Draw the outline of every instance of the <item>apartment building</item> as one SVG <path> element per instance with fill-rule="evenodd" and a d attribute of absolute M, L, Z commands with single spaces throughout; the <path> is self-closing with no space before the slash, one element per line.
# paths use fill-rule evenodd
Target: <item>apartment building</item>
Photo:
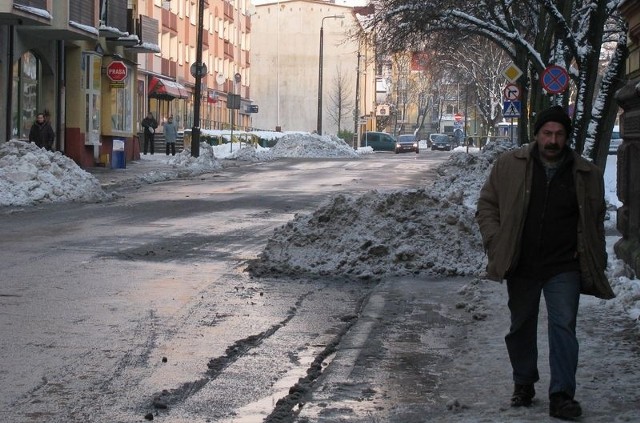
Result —
<path fill-rule="evenodd" d="M 290 131 L 314 131 L 322 127 L 322 134 L 337 134 L 339 129 L 353 132 L 375 128 L 375 58 L 373 46 L 367 42 L 354 36 L 362 27 L 361 19 L 364 9 L 336 4 L 332 1 L 310 0 L 281 0 L 256 5 L 256 14 L 253 20 L 253 44 L 251 52 L 253 74 L 252 97 L 259 107 L 259 113 L 253 116 L 253 126 L 259 129 Z M 339 128 L 336 117 L 342 107 Z"/>
<path fill-rule="evenodd" d="M 251 25 L 248 0 L 39 0 L 3 0 L 0 4 L 0 90 L 6 95 L 0 95 L 0 142 L 15 139 L 28 139 L 28 133 L 37 113 L 46 113 L 56 133 L 55 149 L 63 152 L 84 168 L 104 164 L 116 139 L 124 142 L 126 159 L 139 158 L 139 122 L 150 110 L 160 121 L 172 114 L 182 128 L 193 126 L 193 96 L 195 80 L 190 71 L 196 56 L 199 6 L 203 4 L 202 58 L 207 70 L 202 79 L 202 98 L 201 127 L 220 128 L 228 126 L 233 112 L 237 126 L 248 127 L 251 121 L 249 55 Z M 231 112 L 225 107 L 228 93 L 241 95 L 243 108 Z"/>

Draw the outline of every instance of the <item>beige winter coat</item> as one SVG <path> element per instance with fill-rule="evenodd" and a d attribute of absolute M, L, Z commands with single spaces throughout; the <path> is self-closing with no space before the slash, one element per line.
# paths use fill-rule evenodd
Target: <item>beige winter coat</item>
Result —
<path fill-rule="evenodd" d="M 504 153 L 497 159 L 487 180 L 481 190 L 477 206 L 476 216 L 482 237 L 485 250 L 488 256 L 487 278 L 502 281 L 512 267 L 517 265 L 520 252 L 521 237 L 529 202 L 532 182 L 533 162 L 531 151 L 536 143 L 531 143 L 516 150 Z M 581 293 L 607 299 L 615 297 L 605 274 L 607 258 L 604 229 L 605 206 L 604 197 L 604 185 L 602 173 L 596 166 L 572 151 L 574 162 L 572 169 L 580 214 L 578 228 L 578 253 L 582 284 Z"/>

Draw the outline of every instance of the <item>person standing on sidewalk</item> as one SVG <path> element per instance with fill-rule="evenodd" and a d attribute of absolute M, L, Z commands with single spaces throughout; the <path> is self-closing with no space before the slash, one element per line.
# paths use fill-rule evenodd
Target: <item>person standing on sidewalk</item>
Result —
<path fill-rule="evenodd" d="M 582 413 L 581 405 L 575 400 L 578 345 L 576 334 L 576 322 L 580 293 L 607 299 L 613 298 L 614 294 L 604 273 L 607 263 L 604 229 L 605 204 L 603 174 L 597 167 L 571 149 L 567 142 L 571 129 L 571 119 L 559 105 L 539 112 L 534 127 L 535 142 L 502 154 L 496 161 L 480 193 L 476 215 L 488 259 L 487 278 L 507 282 L 510 328 L 505 340 L 513 372 L 514 390 L 511 400 L 511 406 L 530 406 L 535 395 L 534 385 L 539 379 L 538 367 L 537 330 L 540 296 L 544 294 L 548 316 L 549 360 L 550 364 L 549 411 L 550 416 L 566 419 L 578 418 Z"/>
<path fill-rule="evenodd" d="M 166 149 L 166 155 L 169 155 L 170 150 L 172 156 L 175 156 L 175 146 L 177 138 L 177 127 L 173 121 L 173 117 L 171 114 L 163 125 Z"/>
<path fill-rule="evenodd" d="M 36 120 L 30 129 L 29 136 L 29 141 L 35 143 L 38 147 L 43 148 L 49 151 L 52 151 L 53 145 L 55 138 L 55 133 L 50 124 L 46 118 L 44 113 L 37 113 Z"/>
<path fill-rule="evenodd" d="M 148 150 L 152 156 L 154 153 L 155 131 L 158 126 L 158 123 L 150 111 L 147 116 L 142 120 L 141 125 L 144 129 L 144 140 L 143 151 L 146 156 Z"/>

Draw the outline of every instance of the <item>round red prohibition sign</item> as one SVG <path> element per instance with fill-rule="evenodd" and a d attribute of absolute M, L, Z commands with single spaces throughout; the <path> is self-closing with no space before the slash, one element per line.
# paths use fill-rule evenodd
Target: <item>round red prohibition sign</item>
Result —
<path fill-rule="evenodd" d="M 569 77 L 567 71 L 563 68 L 559 66 L 555 65 L 550 65 L 543 71 L 542 76 L 542 86 L 548 93 L 553 94 L 557 94 L 565 91 L 568 86 L 569 82 Z"/>
<path fill-rule="evenodd" d="M 128 72 L 127 68 L 124 62 L 120 61 L 112 61 L 107 67 L 107 76 L 111 81 L 116 82 L 120 82 L 125 80 L 127 76 Z"/>

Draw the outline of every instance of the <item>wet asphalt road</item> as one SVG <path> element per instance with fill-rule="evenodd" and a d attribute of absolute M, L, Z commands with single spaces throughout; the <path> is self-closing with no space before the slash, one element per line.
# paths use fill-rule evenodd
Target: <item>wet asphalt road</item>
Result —
<path fill-rule="evenodd" d="M 192 179 L 151 184 L 130 184 L 118 190 L 120 198 L 100 204 L 71 204 L 1 209 L 3 223 L 0 227 L 0 317 L 2 369 L 0 373 L 0 420 L 10 422 L 123 422 L 155 420 L 175 422 L 222 421 L 235 422 L 292 421 L 299 412 L 299 400 L 288 395 L 301 379 L 310 386 L 298 388 L 306 392 L 335 357 L 343 337 L 355 326 L 374 286 L 365 282 L 327 280 L 251 279 L 243 272 L 244 262 L 258 254 L 274 228 L 289 221 L 295 213 L 309 212 L 331 194 L 339 192 L 360 193 L 368 190 L 423 187 L 434 177 L 433 170 L 449 153 L 416 154 L 376 154 L 361 160 L 282 160 L 270 163 L 240 165 Z"/>
<path fill-rule="evenodd" d="M 127 174 L 143 168 L 130 163 L 125 172 L 96 171 L 105 185 L 120 192 L 120 198 L 102 204 L 74 204 L 0 209 L 0 332 L 0 422 L 168 422 L 283 423 L 551 422 L 545 391 L 549 378 L 542 312 L 539 339 L 541 381 L 532 407 L 513 409 L 507 404 L 511 392 L 510 369 L 503 340 L 509 322 L 504 284 L 460 278 L 405 278 L 384 280 L 380 283 L 328 279 L 250 278 L 244 271 L 246 261 L 259 254 L 274 228 L 289 221 L 295 213 L 310 212 L 332 193 L 427 186 L 437 162 L 449 156 L 447 152 L 414 154 L 377 154 L 361 160 L 290 160 L 228 167 L 213 175 L 149 185 L 127 181 Z M 623 310 L 583 296 L 578 327 L 582 357 L 577 379 L 586 423 L 639 422 L 640 334 Z"/>

